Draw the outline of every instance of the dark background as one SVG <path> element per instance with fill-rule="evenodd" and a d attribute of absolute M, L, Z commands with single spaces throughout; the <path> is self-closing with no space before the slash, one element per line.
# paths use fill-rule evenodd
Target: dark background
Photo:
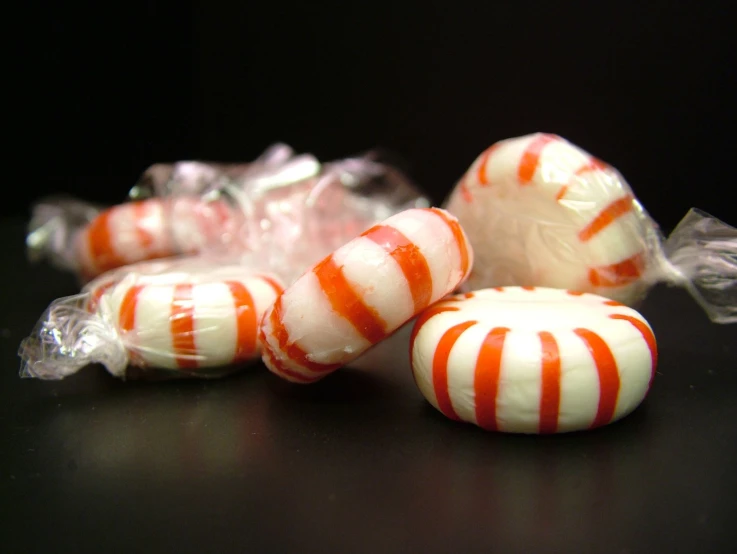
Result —
<path fill-rule="evenodd" d="M 736 203 L 724 201 L 724 194 L 734 188 L 733 161 L 735 149 L 737 36 L 730 1 L 572 2 L 325 2 L 186 2 L 133 0 L 109 12 L 91 3 L 53 4 L 35 14 L 30 62 L 43 86 L 32 110 L 33 185 L 21 189 L 22 202 L 3 203 L 3 213 L 19 212 L 25 216 L 32 199 L 61 190 L 93 201 L 120 202 L 138 175 L 151 163 L 184 159 L 250 160 L 277 139 L 328 160 L 376 147 L 384 147 L 401 157 L 409 174 L 439 202 L 477 154 L 494 141 L 535 131 L 557 132 L 619 168 L 663 228 L 672 228 L 692 205 L 730 221 L 737 219 Z"/>
<path fill-rule="evenodd" d="M 630 417 L 595 431 L 552 437 L 522 437 L 488 433 L 447 420 L 430 407 L 413 384 L 402 342 L 385 341 L 364 371 L 345 369 L 311 387 L 291 387 L 259 366 L 224 380 L 156 383 L 120 381 L 93 367 L 57 383 L 19 380 L 17 348 L 51 300 L 79 290 L 73 275 L 25 262 L 24 219 L 34 198 L 63 191 L 98 202 L 120 202 L 137 176 L 153 162 L 187 159 L 249 160 L 277 139 L 327 160 L 379 146 L 401 155 L 411 176 L 440 201 L 476 155 L 493 141 L 538 130 L 559 133 L 618 167 L 662 226 L 670 229 L 693 204 L 735 223 L 737 206 L 724 196 L 733 195 L 737 42 L 731 2 L 483 2 L 469 8 L 471 2 L 306 2 L 294 7 L 276 2 L 129 2 L 121 3 L 60 3 L 36 6 L 32 22 L 10 52 L 26 72 L 6 88 L 22 91 L 24 103 L 6 105 L 9 120 L 20 114 L 25 132 L 11 138 L 32 163 L 10 158 L 5 167 L 21 170 L 20 180 L 3 183 L 21 199 L 1 202 L 0 236 L 5 238 L 0 287 L 0 552 L 132 553 L 389 552 L 434 553 L 545 552 L 626 554 L 732 552 L 737 541 L 737 344 L 734 326 L 712 324 L 684 290 L 656 286 L 640 309 L 658 336 L 659 368 L 651 395 Z"/>

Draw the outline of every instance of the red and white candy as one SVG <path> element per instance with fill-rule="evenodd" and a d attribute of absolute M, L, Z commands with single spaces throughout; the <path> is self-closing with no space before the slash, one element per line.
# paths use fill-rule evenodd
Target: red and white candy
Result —
<path fill-rule="evenodd" d="M 294 282 L 265 314 L 262 324 L 263 361 L 271 371 L 290 381 L 301 383 L 315 382 L 358 357 L 370 347 L 383 339 L 430 305 L 450 293 L 467 277 L 473 262 L 473 254 L 463 231 L 455 218 L 445 211 L 437 208 L 405 210 L 385 220 L 346 244 L 314 266 Z"/>
<path fill-rule="evenodd" d="M 432 306 L 418 318 L 411 336 L 411 363 L 416 383 L 425 398 L 448 418 L 472 423 L 488 430 L 515 433 L 556 433 L 594 428 L 613 422 L 632 412 L 644 399 L 651 385 L 657 362 L 657 345 L 650 326 L 637 311 L 597 295 L 534 287 L 500 287 L 455 296 Z"/>
<path fill-rule="evenodd" d="M 90 294 L 89 310 L 112 323 L 129 354 L 130 362 L 136 366 L 192 371 L 202 368 L 224 366 L 257 358 L 261 354 L 257 340 L 259 322 L 263 314 L 284 288 L 272 275 L 250 274 L 239 266 L 209 266 L 199 259 L 187 258 L 175 261 L 140 264 L 120 271 L 121 278 L 108 274 L 89 284 L 87 290 Z"/>
<path fill-rule="evenodd" d="M 504 285 L 543 286 L 593 292 L 631 305 L 641 298 L 648 286 L 645 277 L 656 235 L 654 225 L 634 196 L 629 186 L 616 170 L 558 136 L 539 133 L 497 142 L 475 160 L 449 198 L 446 208 L 457 217 L 466 231 L 477 255 L 473 271 L 467 283 L 468 290 Z"/>
<path fill-rule="evenodd" d="M 204 245 L 233 230 L 236 224 L 236 212 L 221 201 L 206 202 L 196 196 L 184 197 L 155 198 L 118 205 L 103 211 L 76 236 L 77 259 L 82 273 L 89 279 L 110 270 L 129 264 L 181 254 L 191 254 L 200 250 Z"/>

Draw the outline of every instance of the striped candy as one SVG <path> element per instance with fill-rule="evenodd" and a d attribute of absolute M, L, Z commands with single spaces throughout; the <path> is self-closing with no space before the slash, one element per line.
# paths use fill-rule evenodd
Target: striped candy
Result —
<path fill-rule="evenodd" d="M 263 346 L 263 360 L 271 371 L 288 380 L 299 383 L 315 382 L 358 357 L 370 347 L 383 339 L 428 306 L 450 293 L 467 277 L 473 262 L 473 254 L 463 230 L 453 216 L 438 208 L 405 210 L 369 229 L 328 256 L 296 280 L 276 301 L 264 316 L 260 338 Z"/>
<path fill-rule="evenodd" d="M 193 371 L 202 368 L 228 365 L 257 358 L 260 354 L 258 343 L 258 325 L 262 315 L 284 289 L 279 281 L 268 275 L 255 274 L 249 275 L 239 266 L 208 267 L 200 260 L 185 258 L 176 261 L 145 263 L 103 276 L 89 284 L 85 289 L 89 294 L 88 309 L 113 322 L 129 354 L 131 363 L 136 366 Z"/>
<path fill-rule="evenodd" d="M 642 297 L 648 287 L 643 277 L 651 257 L 649 237 L 654 233 L 654 227 L 623 178 L 614 169 L 558 136 L 539 133 L 496 143 L 476 159 L 449 198 L 446 208 L 458 217 L 478 255 L 467 285 L 469 290 L 492 286 L 513 285 L 564 288 L 595 293 L 632 305 Z"/>
<path fill-rule="evenodd" d="M 118 205 L 104 211 L 99 215 L 76 236 L 77 257 L 82 274 L 89 279 L 105 272 L 128 264 L 176 255 L 195 253 L 210 241 L 226 231 L 234 224 L 235 214 L 224 202 L 205 202 L 196 197 L 178 197 L 174 198 L 155 198 Z"/>
<path fill-rule="evenodd" d="M 600 427 L 626 416 L 642 402 L 650 388 L 657 363 L 657 345 L 650 326 L 638 312 L 617 302 L 595 295 L 556 289 L 528 287 L 502 287 L 495 289 L 486 289 L 452 297 L 429 308 L 417 320 L 410 339 L 411 364 L 417 386 L 428 401 L 448 418 L 473 423 L 487 430 L 517 433 L 557 433 Z"/>

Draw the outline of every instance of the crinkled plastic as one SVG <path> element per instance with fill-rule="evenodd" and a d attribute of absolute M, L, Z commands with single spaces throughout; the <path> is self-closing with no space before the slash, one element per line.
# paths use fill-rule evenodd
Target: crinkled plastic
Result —
<path fill-rule="evenodd" d="M 78 266 L 76 248 L 76 236 L 80 230 L 89 225 L 103 211 L 104 207 L 67 196 L 58 195 L 46 198 L 35 205 L 26 238 L 27 252 L 29 261 L 36 263 L 45 259 L 53 266 L 66 271 L 78 271 Z"/>
<path fill-rule="evenodd" d="M 315 263 L 374 225 L 392 215 L 407 209 L 429 207 L 430 202 L 399 170 L 379 160 L 371 153 L 364 156 L 327 163 L 316 176 L 297 182 L 260 178 L 250 179 L 243 183 L 224 187 L 213 201 L 227 200 L 242 217 L 237 235 L 228 243 L 221 241 L 210 248 L 203 248 L 205 252 L 227 252 L 239 255 L 242 263 L 247 267 L 274 272 L 289 285 Z"/>
<path fill-rule="evenodd" d="M 704 310 L 713 322 L 726 324 L 737 322 L 737 229 L 698 209 L 691 209 L 670 235 L 663 245 L 662 254 L 659 258 L 664 268 L 657 275 L 661 275 L 663 281 L 685 287 Z"/>
<path fill-rule="evenodd" d="M 56 267 L 76 272 L 86 281 L 112 269 L 137 262 L 199 252 L 204 246 L 229 241 L 236 229 L 240 214 L 225 203 L 211 200 L 212 195 L 225 185 L 246 186 L 250 179 L 267 179 L 274 182 L 297 181 L 313 176 L 319 171 L 320 164 L 313 156 L 296 154 L 286 145 L 278 144 L 269 148 L 254 163 L 230 166 L 230 172 L 199 162 L 183 162 L 174 165 L 171 175 L 165 180 L 159 176 L 144 179 L 129 192 L 134 201 L 103 209 L 78 200 L 53 198 L 43 200 L 35 206 L 27 238 L 29 258 L 34 262 L 46 258 Z"/>
<path fill-rule="evenodd" d="M 83 204 L 37 205 L 29 246 L 36 259 L 45 256 L 55 261 L 57 266 L 75 270 L 86 280 L 126 264 L 184 254 L 241 256 L 242 263 L 248 267 L 275 272 L 289 283 L 312 264 L 373 225 L 404 209 L 429 206 L 429 202 L 403 174 L 373 153 L 324 164 L 309 155 L 295 155 L 289 147 L 278 143 L 266 151 L 262 157 L 234 176 L 222 176 L 207 180 L 172 179 L 162 186 L 135 186 L 130 195 L 143 199 L 116 206 L 83 220 L 71 217 L 74 211 L 83 211 Z M 53 222 L 48 216 L 54 212 Z"/>
<path fill-rule="evenodd" d="M 230 182 L 246 179 L 250 176 L 265 171 L 277 170 L 295 156 L 294 150 L 286 144 L 276 143 L 265 150 L 263 154 L 253 162 L 228 164 L 216 162 L 192 161 L 182 161 L 171 164 L 154 164 L 146 170 L 129 193 L 129 197 L 134 200 L 143 199 L 155 196 L 162 197 L 174 194 L 198 195 Z"/>
<path fill-rule="evenodd" d="M 509 285 L 542 286 L 594 293 L 636 307 L 654 284 L 662 282 L 686 287 L 715 323 L 737 322 L 737 229 L 703 212 L 692 209 L 666 240 L 657 225 L 637 199 L 626 181 L 616 169 L 556 135 L 537 133 L 497 142 L 478 157 L 461 179 L 445 203 L 445 207 L 458 218 L 468 235 L 476 253 L 474 269 L 465 286 L 466 290 Z"/>
<path fill-rule="evenodd" d="M 50 380 L 62 379 L 91 364 L 101 364 L 115 377 L 221 377 L 260 357 L 257 334 L 261 317 L 284 287 L 277 276 L 249 272 L 239 265 L 220 260 L 215 265 L 198 257 L 185 257 L 179 259 L 141 263 L 108 273 L 88 284 L 80 294 L 55 300 L 47 309 L 28 338 L 21 343 L 19 354 L 22 360 L 21 376 Z"/>

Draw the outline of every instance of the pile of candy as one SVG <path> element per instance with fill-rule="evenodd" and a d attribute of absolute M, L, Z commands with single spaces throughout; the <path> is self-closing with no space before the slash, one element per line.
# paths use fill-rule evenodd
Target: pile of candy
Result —
<path fill-rule="evenodd" d="M 29 251 L 34 259 L 47 258 L 58 267 L 74 270 L 86 284 L 80 294 L 54 301 L 20 349 L 23 376 L 57 380 L 98 362 L 116 376 L 220 377 L 259 357 L 271 372 L 293 383 L 313 383 L 359 360 L 372 347 L 408 324 L 412 327 L 408 348 L 416 385 L 428 401 L 448 418 L 469 422 L 488 430 L 519 433 L 556 433 L 599 427 L 626 416 L 643 401 L 653 382 L 658 356 L 652 328 L 635 309 L 653 285 L 661 281 L 686 287 L 715 323 L 737 322 L 737 229 L 693 209 L 666 241 L 617 170 L 556 135 L 538 134 L 498 142 L 475 160 L 442 207 L 434 207 L 400 172 L 371 155 L 326 163 L 275 144 L 253 163 L 236 165 L 189 162 L 152 166 L 129 194 L 131 201 L 105 210 L 73 200 L 47 200 L 37 206 L 28 237 Z"/>

